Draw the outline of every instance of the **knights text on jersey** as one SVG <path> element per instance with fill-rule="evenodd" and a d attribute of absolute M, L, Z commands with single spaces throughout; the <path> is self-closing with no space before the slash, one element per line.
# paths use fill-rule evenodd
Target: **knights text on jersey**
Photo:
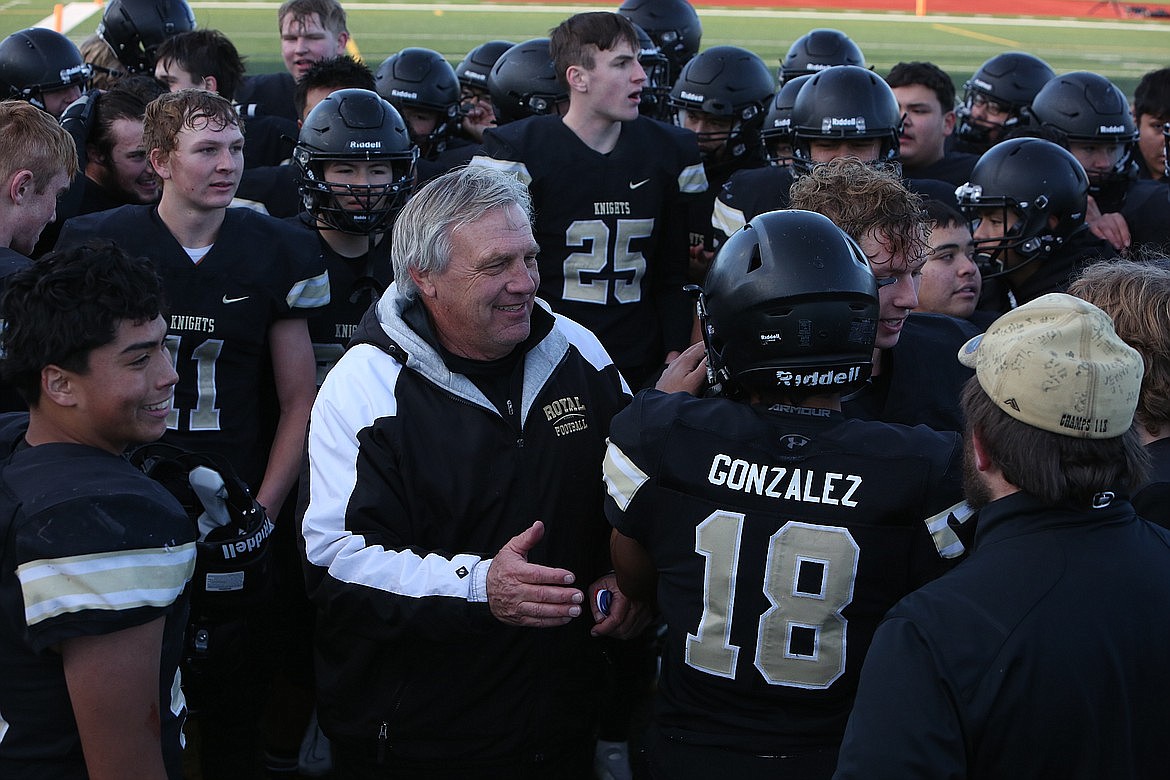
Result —
<path fill-rule="evenodd" d="M 19 450 L 0 466 L 0 536 L 9 540 L 0 553 L 0 669 L 0 777 L 84 778 L 85 764 L 58 648 L 61 642 L 78 637 L 109 634 L 166 616 L 160 671 L 159 707 L 164 757 L 170 777 L 181 777 L 180 727 L 185 708 L 178 673 L 187 608 L 184 590 L 195 564 L 194 526 L 169 492 L 119 457 L 79 444 L 47 444 Z"/>
<path fill-rule="evenodd" d="M 960 438 L 955 434 L 843 418 L 837 411 L 792 407 L 754 407 L 734 401 L 646 391 L 613 420 L 604 468 L 607 516 L 615 528 L 647 549 L 658 571 L 658 601 L 668 627 L 659 689 L 658 722 L 665 735 L 765 756 L 834 746 L 842 736 L 864 655 L 880 618 L 899 598 L 945 570 L 925 520 L 960 500 Z"/>
<path fill-rule="evenodd" d="M 306 234 L 305 240 L 314 240 L 318 242 L 329 278 L 330 302 L 324 306 L 314 310 L 307 320 L 317 368 L 316 383 L 319 388 L 327 373 L 340 358 L 353 336 L 362 317 L 377 300 L 393 280 L 393 269 L 390 254 L 392 240 L 389 232 L 382 234 L 381 240 L 364 255 L 352 258 L 343 256 L 332 249 L 317 231 L 302 221 L 304 213 L 284 220 Z"/>
<path fill-rule="evenodd" d="M 527 118 L 486 132 L 483 150 L 471 163 L 513 173 L 529 186 L 536 212 L 534 235 L 539 245 L 540 295 L 560 312 L 595 331 L 622 371 L 635 370 L 655 361 L 660 364 L 666 349 L 680 349 L 689 343 L 691 303 L 685 292 L 688 253 L 687 202 L 707 186 L 694 134 L 643 117 L 624 124 L 615 150 L 603 155 L 586 146 L 557 116 Z"/>
<path fill-rule="evenodd" d="M 163 280 L 169 311 L 168 344 L 179 374 L 166 440 L 188 449 L 218 452 L 229 458 L 243 480 L 254 488 L 260 484 L 269 449 L 262 426 L 268 412 L 260 408 L 264 394 L 259 390 L 272 372 L 267 333 L 275 321 L 286 318 L 304 318 L 329 301 L 328 279 L 318 245 L 292 226 L 248 209 L 228 209 L 216 243 L 200 262 L 194 264 L 151 206 L 127 206 L 68 220 L 57 246 L 72 246 L 91 238 L 110 238 L 130 254 L 151 257 Z"/>

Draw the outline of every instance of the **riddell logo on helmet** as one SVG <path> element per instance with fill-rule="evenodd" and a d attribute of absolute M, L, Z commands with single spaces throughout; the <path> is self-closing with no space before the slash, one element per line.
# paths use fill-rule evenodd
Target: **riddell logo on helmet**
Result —
<path fill-rule="evenodd" d="M 360 141 L 352 140 L 348 143 L 350 148 L 361 149 L 378 149 L 382 146 L 380 141 Z"/>
<path fill-rule="evenodd" d="M 991 84 L 985 81 L 978 79 L 973 78 L 971 83 L 974 86 L 987 91 L 991 92 L 993 88 Z"/>
<path fill-rule="evenodd" d="M 414 92 L 410 92 L 396 89 L 392 89 L 390 94 L 394 97 L 397 97 L 409 99 L 418 99 L 418 94 Z"/>
<path fill-rule="evenodd" d="M 1116 125 L 1110 126 L 1105 125 L 1099 126 L 1098 133 L 1108 133 L 1117 134 L 1124 133 L 1126 129 L 1123 125 Z"/>
<path fill-rule="evenodd" d="M 861 380 L 861 369 L 855 366 L 846 371 L 835 371 L 813 372 L 801 374 L 795 374 L 789 371 L 781 370 L 776 371 L 776 382 L 787 387 L 836 386 Z"/>
<path fill-rule="evenodd" d="M 703 102 L 705 98 L 703 95 L 693 93 L 685 91 L 681 91 L 680 94 L 681 99 L 699 102 Z"/>
<path fill-rule="evenodd" d="M 275 528 L 270 518 L 265 517 L 262 527 L 255 533 L 243 540 L 221 545 L 220 549 L 225 561 L 235 558 L 239 555 L 252 552 L 260 548 Z"/>

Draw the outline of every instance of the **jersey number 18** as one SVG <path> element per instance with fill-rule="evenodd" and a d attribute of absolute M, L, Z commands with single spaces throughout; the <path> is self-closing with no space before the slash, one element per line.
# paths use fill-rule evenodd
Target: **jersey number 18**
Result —
<path fill-rule="evenodd" d="M 770 537 L 762 589 L 771 605 L 759 618 L 754 665 L 769 684 L 811 689 L 826 689 L 844 672 L 847 623 L 841 611 L 851 603 L 860 550 L 846 528 L 789 521 Z M 719 510 L 710 515 L 696 527 L 696 553 L 705 557 L 703 609 L 697 630 L 686 638 L 685 661 L 689 666 L 709 674 L 734 679 L 740 648 L 730 643 L 731 627 L 744 514 Z"/>

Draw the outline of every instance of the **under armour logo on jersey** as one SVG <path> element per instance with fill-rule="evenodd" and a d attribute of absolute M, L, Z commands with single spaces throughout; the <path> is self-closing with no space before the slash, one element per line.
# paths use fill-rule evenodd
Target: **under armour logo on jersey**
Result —
<path fill-rule="evenodd" d="M 650 182 L 650 179 L 646 179 L 636 183 L 632 181 L 630 182 L 629 187 L 631 190 L 635 190 Z"/>
<path fill-rule="evenodd" d="M 790 450 L 801 448 L 809 444 L 810 439 L 802 435 L 791 434 L 782 437 L 780 444 Z"/>
<path fill-rule="evenodd" d="M 1004 401 L 1005 405 L 1009 406 L 1019 413 L 1020 409 L 1019 405 L 1014 398 L 1009 398 Z"/>

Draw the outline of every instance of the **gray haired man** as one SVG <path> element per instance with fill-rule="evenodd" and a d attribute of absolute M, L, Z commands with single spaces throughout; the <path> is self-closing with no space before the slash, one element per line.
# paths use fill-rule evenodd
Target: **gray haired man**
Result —
<path fill-rule="evenodd" d="M 643 610 L 622 597 L 611 577 L 599 471 L 611 417 L 629 401 L 628 388 L 596 338 L 581 326 L 549 311 L 535 296 L 539 281 L 528 190 L 507 174 L 475 167 L 451 171 L 421 189 L 399 215 L 392 239 L 396 281 L 366 316 L 348 350 L 328 376 L 314 406 L 309 439 L 308 503 L 302 518 L 310 593 L 321 611 L 317 637 L 320 724 L 333 743 L 336 769 L 344 777 L 589 777 L 599 669 L 593 634 L 626 635 L 644 623 Z M 608 616 L 595 606 L 602 587 L 614 593 Z"/>

